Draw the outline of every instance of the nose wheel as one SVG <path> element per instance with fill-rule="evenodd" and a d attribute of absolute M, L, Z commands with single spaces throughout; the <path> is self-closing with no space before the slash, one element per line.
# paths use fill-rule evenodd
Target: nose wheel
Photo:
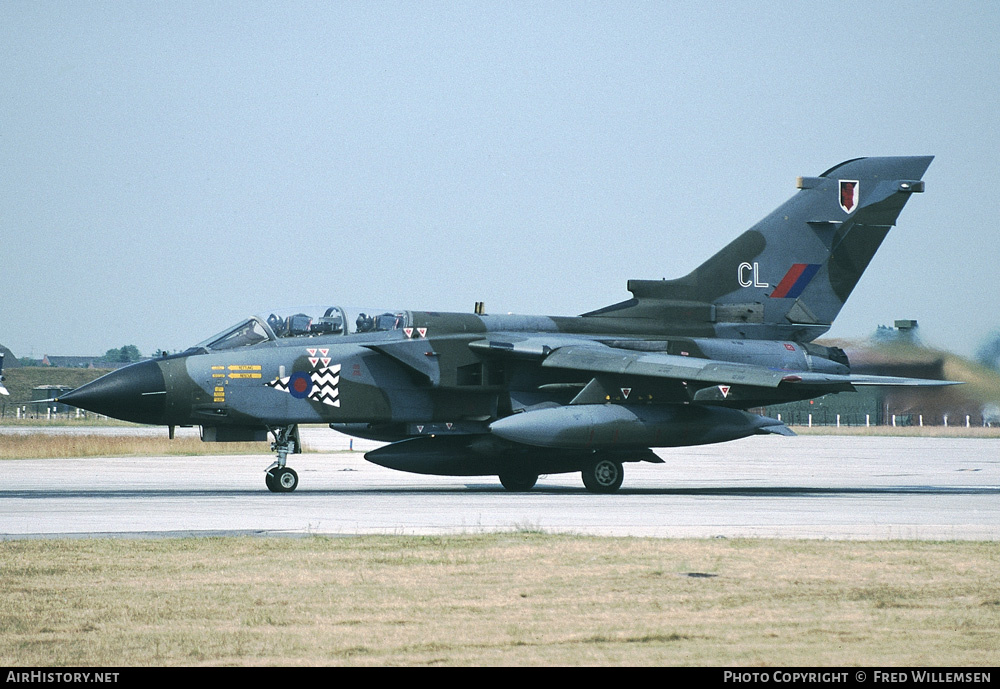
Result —
<path fill-rule="evenodd" d="M 265 475 L 265 482 L 268 489 L 272 492 L 280 493 L 294 491 L 298 484 L 298 477 L 296 472 L 289 467 L 277 467 L 269 469 Z"/>
<path fill-rule="evenodd" d="M 297 425 L 269 428 L 275 439 L 271 446 L 272 451 L 277 452 L 277 459 L 267 470 L 265 476 L 266 487 L 272 492 L 279 493 L 293 492 L 298 486 L 298 477 L 296 472 L 286 465 L 287 454 L 301 453 L 301 446 Z"/>

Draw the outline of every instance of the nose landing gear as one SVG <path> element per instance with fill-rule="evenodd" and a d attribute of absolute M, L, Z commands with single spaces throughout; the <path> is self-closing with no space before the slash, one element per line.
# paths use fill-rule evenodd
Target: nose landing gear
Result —
<path fill-rule="evenodd" d="M 301 454 L 301 443 L 297 425 L 268 428 L 275 438 L 270 450 L 277 452 L 277 460 L 267 468 L 265 476 L 265 484 L 270 491 L 282 493 L 294 491 L 298 484 L 298 477 L 296 472 L 286 465 L 287 454 Z"/>

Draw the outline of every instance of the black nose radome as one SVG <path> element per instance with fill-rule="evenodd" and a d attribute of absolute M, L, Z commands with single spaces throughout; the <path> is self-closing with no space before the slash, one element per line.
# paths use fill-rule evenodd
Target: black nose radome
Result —
<path fill-rule="evenodd" d="M 164 377 L 158 364 L 153 361 L 143 361 L 112 372 L 59 397 L 57 401 L 70 405 L 119 419 L 138 423 L 161 424 L 164 418 L 166 393 Z"/>

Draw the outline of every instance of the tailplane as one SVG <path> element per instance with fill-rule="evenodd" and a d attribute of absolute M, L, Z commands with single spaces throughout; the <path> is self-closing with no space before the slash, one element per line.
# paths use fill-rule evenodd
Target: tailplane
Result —
<path fill-rule="evenodd" d="M 589 313 L 585 317 L 655 319 L 677 325 L 681 331 L 726 337 L 809 341 L 827 332 L 912 193 L 924 191 L 921 179 L 933 156 L 856 158 L 840 164 L 815 177 L 799 177 L 797 194 L 686 276 L 675 280 L 629 280 L 628 287 L 633 299 Z"/>

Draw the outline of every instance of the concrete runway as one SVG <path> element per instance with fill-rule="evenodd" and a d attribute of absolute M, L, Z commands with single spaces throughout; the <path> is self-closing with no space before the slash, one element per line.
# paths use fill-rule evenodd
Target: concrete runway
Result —
<path fill-rule="evenodd" d="M 811 436 L 751 438 L 719 445 L 658 451 L 665 465 L 626 464 L 623 490 L 611 496 L 587 494 L 577 473 L 542 477 L 533 492 L 518 494 L 505 492 L 494 477 L 430 477 L 396 472 L 364 462 L 361 452 L 346 452 L 347 439 L 326 429 L 303 429 L 303 443 L 324 452 L 292 456 L 289 463 L 300 474 L 300 488 L 293 494 L 270 494 L 264 486 L 263 472 L 273 459 L 268 455 L 91 459 L 16 460 L 0 462 L 0 538 L 113 535 L 118 536 L 176 536 L 226 534 L 459 534 L 521 529 L 610 536 L 969 540 L 1000 540 L 1000 439 Z M 373 444 L 355 441 L 355 449 L 367 449 Z"/>

